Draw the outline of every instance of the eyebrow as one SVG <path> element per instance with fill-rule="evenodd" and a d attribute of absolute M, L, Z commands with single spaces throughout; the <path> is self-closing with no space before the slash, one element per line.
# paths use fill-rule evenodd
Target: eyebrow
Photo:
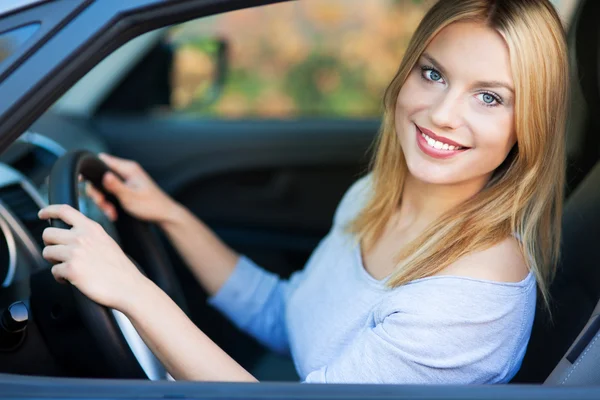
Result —
<path fill-rule="evenodd" d="M 478 81 L 476 82 L 475 82 L 474 86 L 479 87 L 500 88 L 504 88 L 511 92 L 513 95 L 514 93 L 514 89 L 509 85 L 503 82 L 499 81 Z"/>
<path fill-rule="evenodd" d="M 511 85 L 501 81 L 478 81 L 473 85 L 479 87 L 500 88 L 498 87 L 504 88 L 514 94 L 514 90 Z M 438 61 L 435 60 L 432 56 L 427 53 L 423 53 L 422 56 L 444 75 L 447 75 L 445 70 Z"/>
<path fill-rule="evenodd" d="M 423 53 L 422 56 L 426 59 L 437 69 L 444 75 L 446 75 L 446 70 L 431 56 L 427 53 Z"/>

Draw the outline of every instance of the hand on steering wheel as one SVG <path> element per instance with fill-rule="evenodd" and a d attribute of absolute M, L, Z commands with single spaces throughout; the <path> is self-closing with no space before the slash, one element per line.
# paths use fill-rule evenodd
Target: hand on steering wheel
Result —
<path fill-rule="evenodd" d="M 127 302 L 144 283 L 147 279 L 128 258 L 118 245 L 106 232 L 100 225 L 68 205 L 51 205 L 39 211 L 39 218 L 44 219 L 58 219 L 73 227 L 67 229 L 50 227 L 45 229 L 43 233 L 43 239 L 46 246 L 43 251 L 43 258 L 55 264 L 52 268 L 52 273 L 58 281 L 67 281 L 73 285 L 89 298 L 99 304 L 125 312 Z"/>
<path fill-rule="evenodd" d="M 58 264 L 52 268 L 52 275 L 60 281 L 71 282 L 68 286 L 57 285 L 70 292 L 72 296 L 64 296 L 56 290 L 44 286 L 50 271 L 43 270 L 32 279 L 32 303 L 38 315 L 51 314 L 54 306 L 74 309 L 98 353 L 106 361 L 89 366 L 78 355 L 69 353 L 69 361 L 77 374 L 83 369 L 89 369 L 106 377 L 166 379 L 165 369 L 152 354 L 128 320 L 114 309 L 126 310 L 128 302 L 139 288 L 147 287 L 153 283 L 165 292 L 185 311 L 187 307 L 177 277 L 159 236 L 150 224 L 123 212 L 117 199 L 111 201 L 121 214 L 117 223 L 125 236 L 130 239 L 128 252 L 134 251 L 132 262 L 121 248 L 99 225 L 78 211 L 79 201 L 79 176 L 87 179 L 99 190 L 104 190 L 102 181 L 107 172 L 112 172 L 108 166 L 92 153 L 85 151 L 66 152 L 52 167 L 49 184 L 49 206 L 40 211 L 40 219 L 50 219 L 52 228 L 45 229 L 43 237 L 48 246 L 44 249 L 44 257 Z M 42 329 L 56 329 L 58 335 L 63 326 L 52 323 Z M 65 353 L 62 342 L 52 341 L 58 352 Z M 46 298 L 43 293 L 56 293 L 60 298 Z M 66 303 L 70 297 L 74 303 L 74 307 Z M 107 191 L 103 196 L 111 196 Z"/>
<path fill-rule="evenodd" d="M 108 192 L 116 197 L 122 208 L 132 216 L 138 219 L 155 223 L 161 223 L 168 218 L 169 210 L 175 209 L 175 203 L 152 179 L 137 162 L 101 153 L 99 157 L 113 172 L 107 172 L 102 179 L 103 188 Z M 92 185 L 88 184 L 86 190 L 88 195 L 111 220 L 115 221 L 118 217 L 114 204 L 107 200 L 103 193 Z"/>

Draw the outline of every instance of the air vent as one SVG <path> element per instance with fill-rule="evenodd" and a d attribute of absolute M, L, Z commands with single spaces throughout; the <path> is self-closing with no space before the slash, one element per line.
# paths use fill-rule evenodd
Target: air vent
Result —
<path fill-rule="evenodd" d="M 48 149 L 37 144 L 23 141 L 15 141 L 0 157 L 0 161 L 8 164 L 19 171 L 31 181 L 37 187 L 41 186 L 46 178 L 49 174 L 52 167 L 58 156 Z"/>
<path fill-rule="evenodd" d="M 20 184 L 12 184 L 0 188 L 0 199 L 7 207 L 21 222 L 27 229 L 41 249 L 44 247 L 42 236 L 43 230 L 50 225 L 46 221 L 40 220 L 37 216 L 40 207 Z"/>

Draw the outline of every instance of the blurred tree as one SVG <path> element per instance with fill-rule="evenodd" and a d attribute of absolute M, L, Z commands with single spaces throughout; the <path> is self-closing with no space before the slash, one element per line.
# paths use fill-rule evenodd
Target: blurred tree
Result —
<path fill-rule="evenodd" d="M 235 118 L 249 117 L 270 118 L 333 117 L 376 117 L 380 115 L 382 94 L 397 69 L 411 36 L 426 12 L 437 0 L 302 0 L 243 10 L 189 22 L 172 28 L 169 39 L 176 50 L 173 80 L 173 104 L 182 115 Z M 207 37 L 222 37 L 228 41 L 230 52 L 230 70 L 222 97 L 210 106 L 199 107 L 195 99 L 201 96 L 210 76 L 205 47 Z M 562 16 L 569 15 L 578 0 L 554 0 Z"/>

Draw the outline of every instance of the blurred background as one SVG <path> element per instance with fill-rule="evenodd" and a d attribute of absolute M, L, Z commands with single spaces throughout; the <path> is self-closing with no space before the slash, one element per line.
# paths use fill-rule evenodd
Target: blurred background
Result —
<path fill-rule="evenodd" d="M 193 21 L 170 28 L 167 36 L 174 53 L 171 75 L 171 94 L 170 109 L 183 115 L 231 118 L 271 118 L 334 117 L 371 118 L 380 116 L 382 94 L 397 69 L 412 34 L 425 13 L 436 0 L 302 0 L 235 12 Z M 568 21 L 577 1 L 573 0 L 553 0 L 564 21 Z M 226 71 L 219 79 L 219 52 L 226 52 Z"/>

